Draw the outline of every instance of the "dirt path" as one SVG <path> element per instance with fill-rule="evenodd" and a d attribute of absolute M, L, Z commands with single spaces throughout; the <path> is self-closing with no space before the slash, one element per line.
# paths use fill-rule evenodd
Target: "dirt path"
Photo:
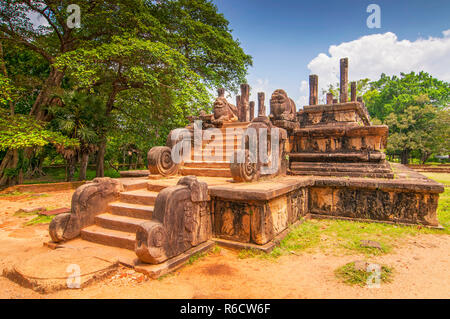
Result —
<path fill-rule="evenodd" d="M 239 259 L 235 252 L 223 249 L 218 253 L 204 257 L 160 280 L 143 280 L 141 276 L 133 271 L 123 268 L 109 278 L 83 289 L 64 290 L 45 295 L 40 294 L 16 284 L 0 276 L 0 298 L 450 298 L 450 235 L 421 235 L 404 239 L 397 243 L 397 248 L 390 254 L 371 258 L 370 261 L 388 265 L 394 268 L 393 282 L 372 289 L 356 286 L 349 286 L 339 282 L 334 275 L 334 270 L 344 264 L 365 257 L 356 255 L 337 255 L 323 251 L 305 252 L 298 255 L 283 256 L 273 261 L 257 258 Z M 35 197 L 13 201 L 0 197 L 0 271 L 14 259 L 29 257 L 30 251 L 34 254 L 48 250 L 41 244 L 48 239 L 47 225 L 23 226 L 25 219 L 14 216 L 14 212 L 25 205 L 54 205 L 58 207 L 70 205 L 71 190 L 66 192 L 50 193 L 49 197 Z"/>

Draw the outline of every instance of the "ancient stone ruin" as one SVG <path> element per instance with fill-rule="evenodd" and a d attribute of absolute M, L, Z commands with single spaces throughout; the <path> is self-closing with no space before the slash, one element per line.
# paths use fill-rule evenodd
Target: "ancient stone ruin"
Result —
<path fill-rule="evenodd" d="M 368 112 L 361 98 L 357 97 L 356 83 L 350 83 L 350 101 L 348 97 L 348 59 L 340 61 L 340 97 L 326 94 L 326 104 L 319 104 L 317 75 L 310 75 L 310 97 L 308 105 L 299 110 L 283 89 L 275 90 L 270 98 L 270 114 L 266 116 L 265 96 L 263 92 L 258 93 L 256 111 L 254 101 L 250 101 L 250 85 L 243 84 L 235 106 L 226 100 L 224 89 L 219 89 L 212 115 L 202 112 L 199 116 L 190 118 L 191 123 L 186 128 L 174 130 L 169 134 L 166 145 L 154 147 L 148 153 L 149 177 L 122 179 L 98 178 L 78 188 L 73 196 L 71 213 L 59 215 L 51 222 L 49 231 L 53 242 L 62 243 L 78 237 L 89 242 L 133 250 L 148 274 L 157 277 L 181 265 L 192 255 L 209 249 L 216 244 L 238 249 L 251 248 L 268 252 L 288 233 L 289 227 L 309 218 L 334 218 L 389 223 L 418 224 L 430 227 L 439 227 L 436 215 L 439 193 L 443 192 L 443 186 L 399 164 L 388 163 L 383 152 L 387 142 L 388 127 L 384 125 L 372 125 Z"/>

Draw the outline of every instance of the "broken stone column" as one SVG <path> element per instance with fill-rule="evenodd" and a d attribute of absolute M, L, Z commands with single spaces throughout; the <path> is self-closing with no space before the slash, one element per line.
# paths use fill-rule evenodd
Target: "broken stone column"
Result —
<path fill-rule="evenodd" d="M 317 105 L 318 103 L 318 76 L 316 75 L 311 75 L 309 76 L 310 94 L 309 105 Z"/>
<path fill-rule="evenodd" d="M 249 105 L 249 119 L 251 122 L 254 118 L 254 116 L 255 102 L 253 101 L 251 101 Z"/>
<path fill-rule="evenodd" d="M 331 93 L 327 93 L 326 96 L 326 104 L 333 104 L 333 93 L 329 92 Z"/>
<path fill-rule="evenodd" d="M 340 59 L 340 103 L 344 103 L 348 101 L 348 58 L 344 58 Z"/>
<path fill-rule="evenodd" d="M 218 91 L 218 97 L 224 97 L 225 93 L 225 89 L 223 88 L 219 88 Z"/>
<path fill-rule="evenodd" d="M 258 116 L 266 116 L 265 99 L 265 93 L 263 92 L 259 92 L 258 95 Z"/>
<path fill-rule="evenodd" d="M 356 82 L 351 82 L 351 101 L 354 102 L 356 101 Z"/>
<path fill-rule="evenodd" d="M 250 117 L 249 106 L 249 102 L 250 86 L 247 84 L 241 84 L 240 89 L 241 87 L 241 96 L 240 100 L 241 112 L 241 116 L 240 121 L 243 122 L 248 122 Z"/>
<path fill-rule="evenodd" d="M 242 115 L 241 108 L 241 97 L 239 94 L 237 97 L 236 95 L 236 100 L 237 116 L 239 121 L 241 121 L 241 113 Z"/>

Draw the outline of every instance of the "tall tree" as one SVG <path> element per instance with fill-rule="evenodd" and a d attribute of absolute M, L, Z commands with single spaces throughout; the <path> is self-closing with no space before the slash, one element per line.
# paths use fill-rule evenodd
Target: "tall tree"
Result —
<path fill-rule="evenodd" d="M 447 129 L 450 98 L 450 84 L 439 80 L 424 72 L 417 73 L 413 72 L 407 74 L 401 72 L 400 77 L 394 76 L 390 77 L 383 74 L 379 80 L 371 83 L 371 87 L 364 96 L 367 107 L 372 118 L 389 125 L 390 130 L 388 144 L 388 152 L 401 155 L 401 163 L 408 164 L 411 154 L 418 154 L 424 163 L 433 153 L 448 152 L 449 129 Z"/>
<path fill-rule="evenodd" d="M 237 41 L 233 39 L 226 19 L 217 12 L 217 8 L 208 0 L 151 1 L 147 0 L 87 1 L 79 2 L 81 10 L 81 28 L 71 29 L 67 23 L 67 7 L 72 1 L 41 0 L 31 1 L 5 0 L 0 5 L 0 39 L 16 44 L 40 54 L 50 64 L 50 71 L 30 110 L 30 115 L 38 120 L 49 120 L 50 116 L 45 107 L 54 103 L 53 94 L 61 85 L 68 69 L 75 78 L 85 72 L 82 78 L 92 76 L 88 82 L 81 83 L 107 96 L 107 106 L 104 113 L 108 118 L 116 106 L 118 95 L 127 90 L 145 91 L 152 105 L 166 106 L 177 103 L 180 108 L 184 97 L 189 91 L 194 94 L 194 100 L 203 94 L 195 93 L 195 88 L 204 93 L 207 86 L 225 86 L 236 90 L 238 83 L 244 80 L 247 68 L 251 63 L 251 57 L 245 54 Z M 151 50 L 160 55 L 151 57 L 156 61 L 167 61 L 171 69 L 179 62 L 180 71 L 170 73 L 163 82 L 165 63 L 158 66 L 150 63 L 147 69 L 136 59 L 132 59 L 138 67 L 120 59 L 130 57 L 129 52 L 144 54 L 136 57 L 144 57 L 144 61 L 148 61 Z M 103 160 L 106 144 L 106 128 L 102 135 L 99 151 L 97 172 L 99 176 L 103 176 Z M 90 57 L 90 63 L 85 63 L 78 68 L 73 65 L 65 65 L 69 56 Z M 46 26 L 33 26 L 31 18 L 35 14 L 46 20 Z M 97 48 L 103 53 L 101 61 L 96 61 L 94 55 Z M 122 47 L 125 51 L 114 55 L 112 49 Z M 167 82 L 175 73 L 178 79 L 175 83 Z M 160 80 L 162 87 L 157 87 Z"/>
<path fill-rule="evenodd" d="M 389 76 L 382 74 L 380 80 L 370 83 L 370 90 L 364 95 L 364 99 L 369 112 L 372 117 L 376 117 L 382 121 L 391 113 L 401 114 L 410 106 L 416 104 L 417 97 L 421 95 L 427 95 L 429 99 L 429 103 L 437 107 L 442 107 L 447 106 L 450 102 L 450 88 L 449 83 L 436 79 L 424 71 L 417 73 L 413 72 L 407 73 L 401 73 L 400 76 Z"/>

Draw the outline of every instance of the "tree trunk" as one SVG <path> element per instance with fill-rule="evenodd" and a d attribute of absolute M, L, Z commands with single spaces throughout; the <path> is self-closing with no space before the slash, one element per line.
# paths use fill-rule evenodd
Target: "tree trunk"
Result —
<path fill-rule="evenodd" d="M 106 150 L 106 137 L 104 137 L 100 143 L 99 146 L 97 155 L 96 172 L 96 177 L 104 177 L 104 158 Z"/>
<path fill-rule="evenodd" d="M 86 173 L 88 165 L 89 159 L 89 153 L 85 152 L 87 153 L 82 153 L 82 155 L 80 165 L 79 176 L 78 180 L 81 181 L 86 180 Z"/>
<path fill-rule="evenodd" d="M 76 158 L 74 155 L 67 160 L 66 175 L 66 181 L 68 182 L 72 181 L 74 176 L 76 165 Z"/>
<path fill-rule="evenodd" d="M 431 153 L 426 151 L 425 150 L 422 154 L 421 159 L 422 164 L 426 164 L 425 163 L 429 158 L 431 155 Z"/>
<path fill-rule="evenodd" d="M 401 164 L 406 165 L 409 163 L 409 151 L 408 149 L 404 149 L 401 154 Z"/>
<path fill-rule="evenodd" d="M 7 187 L 15 185 L 18 183 L 18 175 L 8 175 L 9 170 L 16 170 L 19 162 L 18 150 L 14 149 L 12 150 L 8 150 L 1 164 L 0 165 L 0 187 Z"/>
<path fill-rule="evenodd" d="M 53 99 L 52 94 L 55 90 L 55 89 L 60 87 L 64 76 L 64 72 L 60 71 L 53 67 L 51 67 L 50 73 L 42 89 L 39 93 L 34 103 L 30 112 L 30 115 L 32 115 L 38 120 L 44 121 L 48 121 L 48 114 L 44 110 L 44 106 L 50 105 Z"/>

